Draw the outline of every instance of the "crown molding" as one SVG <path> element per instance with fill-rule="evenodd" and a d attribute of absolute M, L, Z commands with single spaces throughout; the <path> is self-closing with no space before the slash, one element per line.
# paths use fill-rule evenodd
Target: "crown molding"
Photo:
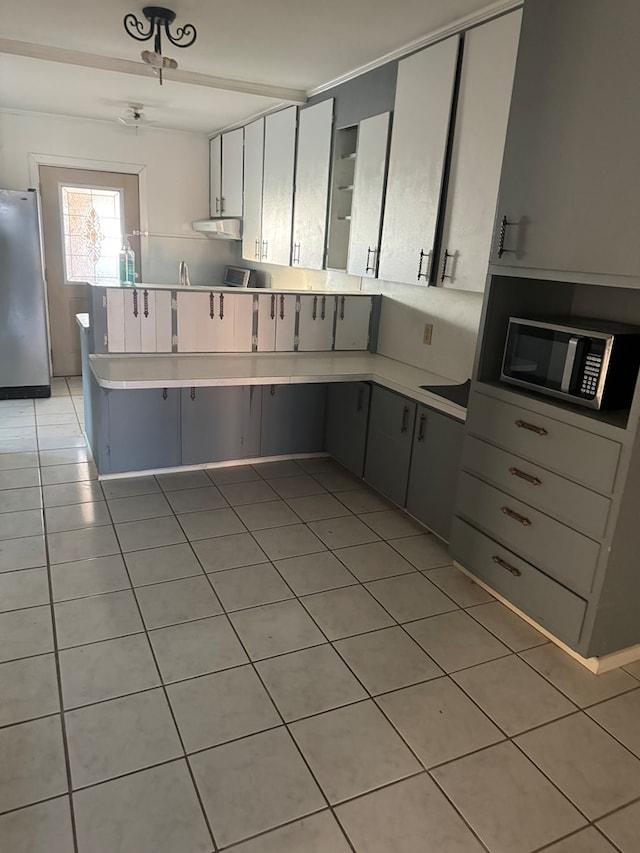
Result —
<path fill-rule="evenodd" d="M 142 63 L 78 51 L 8 39 L 0 39 L 0 53 L 126 74 L 149 77 L 149 67 Z M 163 73 L 167 79 L 179 83 L 229 91 L 273 99 L 283 102 L 297 104 L 305 103 L 307 99 L 306 93 L 302 90 L 254 82 L 243 81 L 187 71 L 165 69 Z"/>

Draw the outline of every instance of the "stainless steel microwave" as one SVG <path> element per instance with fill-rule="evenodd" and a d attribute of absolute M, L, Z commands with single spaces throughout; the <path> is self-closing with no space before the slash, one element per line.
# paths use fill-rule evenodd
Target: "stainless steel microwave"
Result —
<path fill-rule="evenodd" d="M 619 323 L 576 317 L 538 320 L 510 317 L 501 372 L 502 381 L 593 409 L 628 409 L 633 397 L 640 361 L 640 327 Z"/>

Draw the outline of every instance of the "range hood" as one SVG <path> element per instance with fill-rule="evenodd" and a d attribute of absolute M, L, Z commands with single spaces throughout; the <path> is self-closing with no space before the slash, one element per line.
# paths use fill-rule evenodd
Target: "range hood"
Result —
<path fill-rule="evenodd" d="M 208 220 L 201 220 L 192 222 L 192 226 L 193 230 L 204 234 L 211 239 L 241 240 L 241 219 L 210 219 Z"/>

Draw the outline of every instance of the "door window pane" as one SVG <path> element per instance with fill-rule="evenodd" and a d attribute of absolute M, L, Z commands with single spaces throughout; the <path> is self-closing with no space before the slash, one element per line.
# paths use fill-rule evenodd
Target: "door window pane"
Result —
<path fill-rule="evenodd" d="M 118 284 L 118 254 L 121 247 L 124 230 L 122 219 L 122 194 L 120 190 L 73 186 L 61 186 L 61 201 L 64 253 L 65 282 L 88 282 L 94 284 Z"/>

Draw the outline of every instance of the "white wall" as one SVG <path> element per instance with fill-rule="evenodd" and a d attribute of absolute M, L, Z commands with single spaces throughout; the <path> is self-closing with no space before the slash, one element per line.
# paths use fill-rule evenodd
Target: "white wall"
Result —
<path fill-rule="evenodd" d="M 365 279 L 363 283 L 363 291 L 383 293 L 378 344 L 378 353 L 428 370 L 453 380 L 462 382 L 471 376 L 482 305 L 482 294 L 435 287 L 417 286 Z M 433 324 L 432 342 L 429 346 L 423 343 L 425 322 Z"/>
<path fill-rule="evenodd" d="M 221 278 L 226 264 L 237 262 L 239 244 L 208 240 L 191 232 L 191 220 L 208 217 L 208 140 L 205 135 L 162 130 L 146 127 L 137 130 L 120 124 L 52 116 L 0 112 L 0 188 L 23 189 L 36 184 L 37 169 L 34 165 L 38 159 L 65 158 L 65 164 L 97 169 L 112 169 L 117 163 L 123 171 L 139 171 L 141 191 L 141 229 L 168 236 L 142 238 L 142 269 L 144 282 L 177 283 L 179 260 L 188 260 L 192 284 L 214 283 Z"/>

